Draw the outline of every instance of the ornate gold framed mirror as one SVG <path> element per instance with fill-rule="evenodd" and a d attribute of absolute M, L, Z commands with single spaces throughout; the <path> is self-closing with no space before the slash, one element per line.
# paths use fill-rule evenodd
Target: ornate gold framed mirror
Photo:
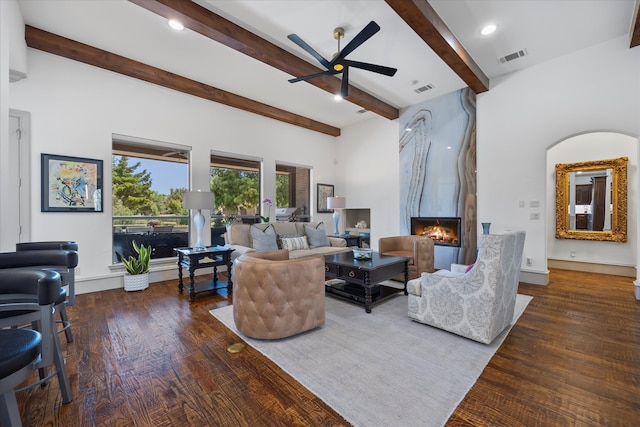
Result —
<path fill-rule="evenodd" d="M 627 156 L 615 159 L 591 161 L 567 164 L 556 164 L 556 239 L 571 239 L 605 241 L 627 242 Z"/>

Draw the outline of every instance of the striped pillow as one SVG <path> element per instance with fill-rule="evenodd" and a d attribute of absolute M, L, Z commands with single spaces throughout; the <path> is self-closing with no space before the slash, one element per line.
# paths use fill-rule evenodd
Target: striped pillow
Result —
<path fill-rule="evenodd" d="M 283 238 L 281 240 L 282 244 L 282 248 L 291 251 L 303 249 L 309 249 L 308 241 L 306 235 L 301 237 Z"/>

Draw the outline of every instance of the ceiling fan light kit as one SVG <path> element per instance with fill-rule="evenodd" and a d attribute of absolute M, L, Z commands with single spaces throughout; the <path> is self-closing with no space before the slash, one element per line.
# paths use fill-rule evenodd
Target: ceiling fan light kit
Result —
<path fill-rule="evenodd" d="M 334 29 L 333 36 L 338 42 L 338 50 L 329 61 L 322 56 L 298 36 L 295 34 L 290 34 L 288 38 L 315 58 L 320 64 L 326 68 L 326 71 L 296 78 L 290 79 L 289 82 L 293 83 L 318 77 L 342 73 L 342 81 L 339 97 L 346 98 L 348 94 L 348 75 L 350 66 L 388 76 L 394 76 L 398 69 L 389 67 L 373 64 L 347 60 L 346 56 L 353 51 L 380 30 L 378 24 L 372 21 L 362 30 L 341 50 L 340 47 L 340 42 L 344 37 L 345 32 L 343 27 L 337 27 Z"/>

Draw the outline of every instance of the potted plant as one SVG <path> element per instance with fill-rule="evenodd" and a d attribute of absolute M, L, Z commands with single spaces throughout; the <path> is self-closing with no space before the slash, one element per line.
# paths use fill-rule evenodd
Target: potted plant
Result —
<path fill-rule="evenodd" d="M 152 250 L 151 246 L 137 245 L 135 239 L 132 243 L 137 256 L 130 256 L 127 258 L 121 258 L 127 272 L 124 277 L 124 287 L 126 291 L 134 291 L 146 289 L 149 284 L 150 258 Z"/>

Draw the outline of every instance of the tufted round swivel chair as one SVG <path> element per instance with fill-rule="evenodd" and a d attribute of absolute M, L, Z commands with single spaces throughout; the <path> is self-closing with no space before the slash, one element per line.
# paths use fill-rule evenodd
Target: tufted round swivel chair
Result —
<path fill-rule="evenodd" d="M 324 258 L 319 256 L 291 259 L 287 250 L 251 252 L 241 256 L 235 261 L 233 289 L 233 312 L 235 324 L 239 331 L 247 337 L 265 339 L 276 339 L 291 336 L 323 325 L 325 321 Z"/>

